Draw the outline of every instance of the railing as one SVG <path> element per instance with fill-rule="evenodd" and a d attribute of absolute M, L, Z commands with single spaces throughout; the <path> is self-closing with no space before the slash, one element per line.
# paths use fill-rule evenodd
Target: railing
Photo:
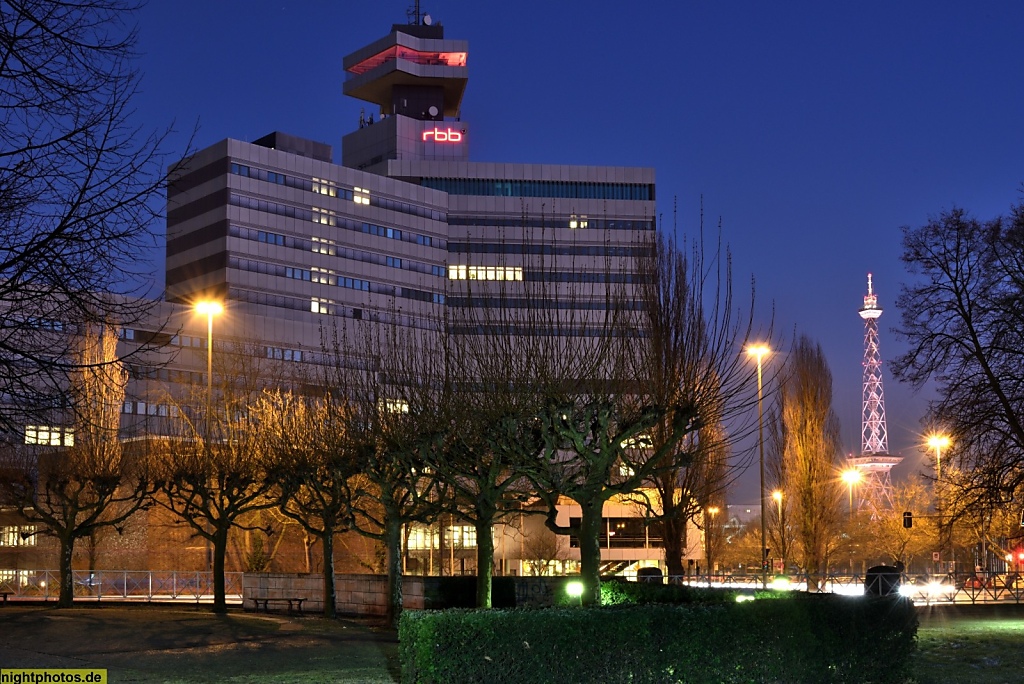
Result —
<path fill-rule="evenodd" d="M 94 572 L 82 571 L 73 571 L 75 600 L 126 600 L 152 602 L 167 601 L 186 601 L 198 603 L 211 603 L 213 599 L 213 573 L 208 572 L 99 570 Z M 0 591 L 10 592 L 12 598 L 43 600 L 55 600 L 59 595 L 60 573 L 52 570 L 6 570 L 0 580 Z M 225 597 L 227 602 L 240 604 L 242 600 L 242 572 L 226 572 L 225 577 Z"/>
<path fill-rule="evenodd" d="M 953 604 L 1024 603 L 1024 577 L 1015 575 L 977 573 L 944 575 L 910 575 L 902 573 L 899 592 L 919 605 Z M 721 574 L 703 575 L 671 576 L 667 578 L 668 583 L 700 587 L 730 588 L 754 591 L 762 588 L 763 583 L 761 574 Z M 817 591 L 850 595 L 860 595 L 864 593 L 865 579 L 862 575 L 846 575 L 830 574 L 820 579 Z M 782 579 L 775 575 L 768 574 L 768 587 L 782 587 L 802 591 L 808 591 L 807 575 L 802 574 L 791 574 Z"/>

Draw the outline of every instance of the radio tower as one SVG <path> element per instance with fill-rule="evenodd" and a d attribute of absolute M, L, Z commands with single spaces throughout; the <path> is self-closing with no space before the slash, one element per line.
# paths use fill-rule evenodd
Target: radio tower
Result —
<path fill-rule="evenodd" d="M 865 323 L 863 374 L 862 413 L 862 437 L 861 456 L 850 458 L 850 465 L 858 469 L 862 475 L 857 505 L 859 509 L 866 505 L 875 510 L 882 508 L 892 509 L 892 486 L 890 476 L 891 468 L 902 461 L 902 457 L 889 455 L 888 448 L 882 377 L 882 361 L 879 347 L 878 326 L 877 322 L 883 311 L 877 305 L 877 296 L 873 293 L 872 276 L 869 272 L 867 294 L 864 298 L 864 305 L 858 313 Z"/>

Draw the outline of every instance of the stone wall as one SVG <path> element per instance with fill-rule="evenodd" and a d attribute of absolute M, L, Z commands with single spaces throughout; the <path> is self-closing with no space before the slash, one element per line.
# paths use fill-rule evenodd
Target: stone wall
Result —
<path fill-rule="evenodd" d="M 323 613 L 323 576 L 318 574 L 292 573 L 245 573 L 243 579 L 244 609 L 251 610 L 254 606 L 251 597 L 270 598 L 305 598 L 302 608 L 303 613 Z M 336 609 L 340 615 L 365 616 L 383 616 L 386 612 L 387 577 L 371 575 L 340 575 L 335 575 Z M 422 609 L 424 605 L 423 581 L 421 577 L 405 577 L 403 583 L 403 596 L 405 609 Z M 272 605 L 271 609 L 288 609 L 284 604 Z"/>

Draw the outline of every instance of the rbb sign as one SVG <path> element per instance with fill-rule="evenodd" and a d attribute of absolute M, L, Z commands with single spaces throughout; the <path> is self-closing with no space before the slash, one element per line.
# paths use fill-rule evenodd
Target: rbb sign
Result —
<path fill-rule="evenodd" d="M 444 130 L 435 127 L 434 129 L 422 131 L 422 140 L 426 142 L 431 140 L 435 142 L 444 143 L 458 143 L 462 142 L 463 136 L 462 132 L 449 127 Z"/>

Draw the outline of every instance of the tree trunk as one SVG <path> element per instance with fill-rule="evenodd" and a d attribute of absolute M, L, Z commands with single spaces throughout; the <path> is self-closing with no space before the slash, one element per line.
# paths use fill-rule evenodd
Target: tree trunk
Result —
<path fill-rule="evenodd" d="M 323 545 L 323 558 L 324 566 L 323 571 L 324 593 L 324 617 L 332 619 L 336 617 L 336 604 L 334 550 L 334 539 L 333 526 L 322 535 Z"/>
<path fill-rule="evenodd" d="M 74 599 L 74 587 L 72 561 L 73 555 L 75 538 L 69 535 L 67 536 L 62 535 L 60 539 L 60 550 L 59 567 L 60 583 L 58 605 L 59 608 L 68 608 L 72 607 Z"/>
<path fill-rule="evenodd" d="M 477 541 L 477 571 L 476 594 L 476 607 L 488 609 L 492 607 L 492 588 L 494 545 L 492 523 L 490 519 L 485 522 L 480 520 L 475 524 Z"/>
<path fill-rule="evenodd" d="M 385 540 L 387 559 L 388 600 L 386 617 L 388 622 L 391 626 L 396 627 L 403 607 L 403 581 L 401 547 L 401 524 L 395 520 L 392 516 L 388 516 L 385 526 Z"/>
<path fill-rule="evenodd" d="M 213 538 L 213 571 L 214 601 L 212 611 L 216 613 L 226 613 L 225 563 L 228 535 L 228 528 L 219 528 L 214 531 Z"/>
<path fill-rule="evenodd" d="M 579 533 L 579 539 L 581 559 L 581 577 L 584 587 L 581 600 L 584 605 L 600 606 L 600 564 L 601 560 L 600 537 L 602 526 L 603 501 L 581 503 L 582 512 Z"/>
<path fill-rule="evenodd" d="M 680 518 L 679 512 L 675 511 L 675 515 L 663 519 L 665 557 L 667 566 L 667 576 L 672 577 L 682 577 L 685 573 L 683 558 L 686 547 L 686 520 Z"/>

